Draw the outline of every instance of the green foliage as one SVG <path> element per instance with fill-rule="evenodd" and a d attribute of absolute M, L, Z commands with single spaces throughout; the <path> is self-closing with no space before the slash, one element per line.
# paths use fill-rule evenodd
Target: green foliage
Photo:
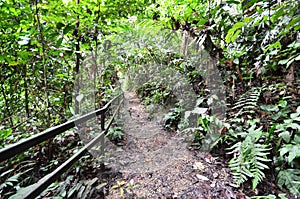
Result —
<path fill-rule="evenodd" d="M 298 42 L 296 38 L 297 32 L 300 27 L 299 20 L 299 1 L 293 0 L 288 3 L 278 3 L 268 2 L 254 1 L 240 3 L 239 1 L 228 1 L 224 2 L 214 1 L 199 4 L 186 1 L 180 1 L 174 0 L 167 3 L 159 2 L 160 6 L 156 8 L 152 7 L 150 9 L 154 12 L 160 12 L 160 20 L 169 27 L 176 28 L 176 23 L 181 24 L 188 31 L 193 32 L 197 29 L 196 35 L 201 37 L 204 35 L 211 38 L 215 46 L 221 45 L 222 53 L 226 59 L 234 60 L 236 65 L 241 68 L 245 79 L 253 79 L 253 73 L 260 75 L 273 70 L 277 71 L 283 69 L 279 66 L 288 67 L 294 62 L 299 60 L 299 47 L 296 46 Z M 206 50 L 217 50 L 213 48 Z"/>
<path fill-rule="evenodd" d="M 131 190 L 132 192 L 132 189 L 140 187 L 139 186 L 139 184 L 135 184 L 134 180 L 132 178 L 129 182 L 123 181 L 125 180 L 119 181 L 117 179 L 116 184 L 117 185 L 114 185 L 110 188 L 113 189 L 118 189 L 121 197 L 123 197 L 124 191 L 129 191 Z"/>
<path fill-rule="evenodd" d="M 291 107 L 298 104 L 291 100 L 291 97 L 286 95 L 288 86 L 280 84 L 265 86 L 252 89 L 246 93 L 242 95 L 232 108 L 233 114 L 230 114 L 227 122 L 231 124 L 227 129 L 229 133 L 221 138 L 226 143 L 231 146 L 229 149 L 233 157 L 229 163 L 230 168 L 233 172 L 233 176 L 236 181 L 236 185 L 239 186 L 248 180 L 252 179 L 252 189 L 256 188 L 258 184 L 264 177 L 264 171 L 275 168 L 269 168 L 267 162 L 273 160 L 276 168 L 278 186 L 282 189 L 287 188 L 291 193 L 300 194 L 295 190 L 299 190 L 298 184 L 299 178 L 299 167 L 297 162 L 299 157 L 299 119 L 299 114 L 300 108 L 298 107 L 295 113 L 291 113 Z M 262 97 L 268 102 L 272 96 L 276 96 L 271 99 L 275 101 L 271 104 L 267 105 L 260 105 Z M 256 129 L 257 124 L 263 124 L 267 120 L 269 128 L 263 131 L 264 125 Z M 275 155 L 270 159 L 271 149 Z M 259 198 L 270 197 L 268 196 L 257 196 Z M 258 115 L 262 115 L 261 119 L 257 119 Z M 244 130 L 245 127 L 249 129 Z"/>
<path fill-rule="evenodd" d="M 271 194 L 266 196 L 253 196 L 249 198 L 253 199 L 274 199 L 278 198 L 279 197 L 281 199 L 288 199 L 286 196 L 286 194 L 281 194 L 283 193 L 277 195 L 279 196 L 277 197 L 276 196 Z"/>
<path fill-rule="evenodd" d="M 284 99 L 282 99 L 278 101 L 278 104 L 264 106 L 260 106 L 261 110 L 269 112 L 272 114 L 272 119 L 275 121 L 279 120 L 281 118 L 285 118 L 290 111 L 288 108 L 290 108 L 287 105 L 287 101 Z"/>
<path fill-rule="evenodd" d="M 170 109 L 170 112 L 165 115 L 164 120 L 165 121 L 165 125 L 164 125 L 167 130 L 174 130 L 178 129 L 178 126 L 180 122 L 181 118 L 182 109 L 178 107 L 177 107 Z"/>
<path fill-rule="evenodd" d="M 270 153 L 269 145 L 261 143 L 260 144 L 263 133 L 260 128 L 255 129 L 257 126 L 253 125 L 245 132 L 239 134 L 244 137 L 244 140 L 237 142 L 227 150 L 230 150 L 229 154 L 234 154 L 235 157 L 230 160 L 229 166 L 233 174 L 233 177 L 238 187 L 243 183 L 249 179 L 253 180 L 252 181 L 252 189 L 256 188 L 259 182 L 261 182 L 265 176 L 263 170 L 270 168 L 266 164 L 266 162 L 271 161 L 267 157 Z"/>
<path fill-rule="evenodd" d="M 252 89 L 247 92 L 245 92 L 242 96 L 238 98 L 237 103 L 236 101 L 231 109 L 236 112 L 231 120 L 233 127 L 237 127 L 238 128 L 243 124 L 245 124 L 247 120 L 251 120 L 256 118 L 254 116 L 258 107 L 258 102 L 260 98 L 262 91 L 264 90 L 263 87 L 253 87 Z"/>
<path fill-rule="evenodd" d="M 300 61 L 300 57 L 299 53 L 300 49 L 300 41 L 297 40 L 287 46 L 287 49 L 282 51 L 283 54 L 285 55 L 289 55 L 287 59 L 283 59 L 278 62 L 279 65 L 283 65 L 287 68 L 293 63 L 296 61 Z M 300 18 L 299 19 L 300 21 Z"/>
<path fill-rule="evenodd" d="M 236 22 L 238 23 L 234 24 L 232 28 L 228 30 L 230 31 L 227 32 L 226 38 L 225 36 L 226 43 L 234 42 L 235 40 L 241 32 L 240 28 L 241 29 L 244 25 L 244 22 Z"/>
<path fill-rule="evenodd" d="M 279 140 L 277 145 L 279 154 L 278 162 L 284 161 L 282 162 L 287 162 L 290 168 L 282 168 L 282 163 L 278 165 L 277 170 L 278 173 L 277 178 L 278 186 L 281 188 L 285 187 L 292 193 L 299 195 L 300 185 L 300 165 L 297 163 L 300 156 L 300 124 L 299 126 L 300 120 L 300 107 L 298 107 L 295 113 L 291 113 L 289 118 L 285 119 L 282 124 L 277 124 L 276 127 L 275 133 L 277 133 L 279 137 Z"/>
<path fill-rule="evenodd" d="M 285 132 L 279 135 L 279 136 L 285 140 L 285 142 L 289 143 L 290 144 L 285 144 L 279 149 L 280 155 L 281 157 L 285 157 L 286 155 L 288 163 L 292 163 L 293 160 L 300 157 L 300 151 L 299 153 L 300 147 L 300 135 L 295 135 L 293 140 L 290 136 L 288 133 L 289 132 Z M 291 139 L 291 142 L 288 141 Z"/>
<path fill-rule="evenodd" d="M 4 140 L 12 134 L 12 130 L 11 128 L 7 129 L 6 130 L 4 126 L 3 126 L 1 127 L 0 128 L 0 142 L 1 140 L 0 144 L 0 148 L 4 147 L 2 145 L 2 143 L 4 143 Z"/>
<path fill-rule="evenodd" d="M 157 104 L 164 104 L 171 95 L 171 91 L 170 90 L 159 83 L 150 81 L 148 81 L 140 87 L 137 91 L 138 96 L 142 98 L 144 104 L 156 103 Z"/>
<path fill-rule="evenodd" d="M 110 140 L 123 140 L 124 136 L 124 135 L 123 131 L 121 127 L 115 126 L 117 127 L 111 127 L 106 135 Z"/>
<path fill-rule="evenodd" d="M 256 128 L 256 123 L 260 120 L 256 120 L 255 116 L 259 107 L 259 102 L 261 95 L 265 88 L 263 87 L 254 87 L 243 94 L 233 105 L 231 109 L 234 114 L 230 115 L 228 122 L 229 123 L 228 127 L 229 135 L 225 135 L 222 139 L 230 146 L 227 150 L 231 151 L 227 154 L 232 154 L 233 158 L 229 161 L 229 166 L 232 172 L 235 182 L 235 186 L 240 187 L 245 181 L 252 180 L 252 189 L 255 189 L 265 176 L 264 170 L 269 168 L 266 163 L 271 160 L 267 157 L 270 153 L 270 146 L 266 142 L 266 133 L 262 132 L 262 127 Z"/>
<path fill-rule="evenodd" d="M 196 128 L 189 129 L 187 130 L 192 130 L 194 138 L 193 141 L 193 146 L 205 151 L 209 151 L 213 149 L 216 145 L 224 141 L 222 135 L 221 137 L 219 133 L 220 131 L 223 127 L 229 128 L 229 124 L 225 121 L 221 120 L 214 116 L 210 116 L 206 114 L 202 114 L 198 119 Z"/>
<path fill-rule="evenodd" d="M 300 170 L 298 169 L 286 169 L 279 171 L 279 172 L 277 176 L 277 182 L 278 186 L 282 189 L 285 187 L 286 188 L 292 193 L 298 195 L 299 195 L 300 185 Z"/>
<path fill-rule="evenodd" d="M 280 75 L 288 69 L 293 69 L 300 60 L 299 32 L 300 28 L 299 1 L 294 0 L 278 2 L 253 0 L 249 1 L 192 1 L 188 0 L 152 1 L 129 0 L 131 1 L 112 0 L 60 1 L 21 1 L 4 0 L 0 2 L 0 86 L 0 147 L 30 136 L 47 128 L 63 122 L 72 116 L 71 99 L 76 73 L 75 68 L 77 61 L 82 62 L 91 51 L 100 52 L 99 46 L 106 39 L 114 39 L 120 43 L 133 34 L 144 40 L 147 47 L 127 49 L 112 63 L 107 65 L 97 84 L 97 108 L 110 97 L 112 89 L 110 85 L 115 83 L 116 70 L 125 71 L 129 68 L 142 72 L 137 75 L 149 75 L 153 72 L 150 66 L 154 63 L 170 66 L 187 75 L 198 93 L 204 92 L 200 84 L 202 71 L 197 71 L 193 65 L 179 56 L 163 50 L 162 46 L 145 36 L 145 30 L 134 31 L 135 27 L 146 25 L 154 37 L 166 27 L 173 30 L 182 29 L 197 37 L 196 43 L 203 45 L 210 54 L 220 57 L 221 66 L 228 77 L 233 79 L 232 87 L 234 91 L 237 69 L 241 69 L 242 81 L 248 81 L 248 85 L 252 86 L 252 82 L 261 83 L 260 75 Z M 218 140 L 233 144 L 231 151 L 235 156 L 231 162 L 231 167 L 238 185 L 250 178 L 254 188 L 262 180 L 267 158 L 269 144 L 273 146 L 274 157 L 278 173 L 277 179 L 279 186 L 299 195 L 299 168 L 298 164 L 300 143 L 299 128 L 299 109 L 291 115 L 293 96 L 286 96 L 285 86 L 274 85 L 274 90 L 263 87 L 255 87 L 242 95 L 233 105 L 229 119 L 225 122 L 228 134 Z M 138 91 L 144 96 L 146 104 L 153 103 L 165 104 L 172 95 L 169 88 L 163 87 L 164 82 L 157 80 L 147 83 Z M 23 181 L 27 168 L 3 171 L 1 177 L 1 189 L 8 190 L 10 194 L 23 185 L 29 185 L 33 178 L 28 176 L 27 180 Z M 199 119 L 195 137 L 198 141 L 207 135 L 218 130 L 213 127 L 212 119 L 205 116 Z M 166 117 L 170 127 L 174 126 L 178 120 L 181 111 L 174 108 Z M 22 154 L 7 164 L 14 164 L 25 157 L 36 158 L 39 151 L 32 149 L 34 155 Z M 117 127 L 108 133 L 115 139 L 122 139 L 122 131 Z M 50 167 L 43 166 L 41 170 L 48 171 L 64 157 L 55 157 L 50 161 Z M 278 94 L 271 103 L 260 105 L 264 98 L 267 102 L 269 98 L 264 93 Z M 45 160 L 47 148 L 43 143 L 40 153 Z M 228 68 L 222 63 L 229 60 L 234 65 Z M 75 143 L 58 148 L 64 152 Z M 114 45 L 105 58 L 114 55 Z M 67 196 L 61 188 L 61 197 Z M 255 124 L 263 127 L 255 129 Z M 276 92 L 281 87 L 282 91 Z M 136 85 L 141 86 L 139 81 Z"/>
<path fill-rule="evenodd" d="M 16 191 L 27 185 L 34 179 L 34 175 L 31 174 L 34 172 L 34 167 L 36 163 L 33 161 L 23 161 L 22 163 L 18 164 L 15 168 L 7 170 L 1 173 L 0 177 L 0 197 L 2 198 L 6 198 Z M 1 168 L 1 170 L 3 169 L 5 168 Z"/>
<path fill-rule="evenodd" d="M 298 124 L 300 121 L 300 106 L 299 106 L 296 111 L 296 113 L 291 113 L 289 118 L 284 120 L 282 124 L 278 124 L 276 127 L 276 131 L 275 132 L 279 133 L 279 137 L 283 139 L 286 143 L 289 143 L 291 140 L 291 136 L 295 137 L 294 138 L 294 142 L 297 143 L 299 138 L 298 137 L 298 133 L 300 133 L 300 125 Z"/>
<path fill-rule="evenodd" d="M 59 198 L 83 198 L 87 199 L 92 197 L 92 195 L 95 190 L 95 188 L 93 187 L 98 180 L 98 178 L 96 177 L 92 179 L 84 180 L 77 181 L 73 175 L 69 175 L 71 176 L 68 176 L 64 182 L 65 183 L 54 183 L 48 187 L 48 189 L 44 191 L 44 194 L 50 191 L 55 192 L 56 197 Z"/>
<path fill-rule="evenodd" d="M 208 117 L 207 115 L 202 115 L 202 116 L 198 118 L 197 125 L 198 126 L 203 129 L 200 130 L 202 130 L 206 133 L 211 133 L 212 129 L 210 128 L 211 120 L 212 117 Z"/>

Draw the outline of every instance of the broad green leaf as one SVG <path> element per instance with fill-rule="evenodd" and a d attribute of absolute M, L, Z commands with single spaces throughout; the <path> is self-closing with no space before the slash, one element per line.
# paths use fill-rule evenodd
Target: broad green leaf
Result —
<path fill-rule="evenodd" d="M 286 29 L 290 29 L 295 23 L 300 22 L 300 17 L 295 17 L 294 19 L 290 21 L 286 27 Z"/>
<path fill-rule="evenodd" d="M 9 199 L 17 199 L 24 198 L 25 195 L 31 190 L 37 186 L 37 184 L 34 184 L 27 187 L 24 187 L 23 189 L 23 187 L 18 190 L 16 194 L 9 197 Z"/>
<path fill-rule="evenodd" d="M 287 63 L 286 68 L 288 68 L 295 60 L 293 57 L 291 58 L 290 59 Z"/>
<path fill-rule="evenodd" d="M 235 40 L 241 32 L 241 30 L 237 30 L 233 36 L 231 38 L 231 42 L 234 42 Z"/>
<path fill-rule="evenodd" d="M 300 133 L 300 125 L 296 123 L 292 123 L 287 126 L 288 127 L 289 127 L 293 129 L 298 130 Z"/>
<path fill-rule="evenodd" d="M 259 107 L 261 108 L 261 109 L 265 111 L 267 111 L 278 112 L 279 110 L 278 106 L 276 105 L 263 105 Z"/>
<path fill-rule="evenodd" d="M 281 158 L 282 157 L 287 153 L 291 150 L 289 149 L 293 146 L 290 144 L 286 145 L 284 145 L 280 150 L 279 148 L 280 154 Z"/>
<path fill-rule="evenodd" d="M 291 163 L 295 158 L 300 157 L 299 149 L 300 149 L 298 146 L 294 146 L 293 148 L 289 153 L 288 158 L 288 162 Z"/>
<path fill-rule="evenodd" d="M 280 106 L 284 108 L 287 106 L 287 101 L 285 100 L 281 100 L 278 102 L 279 106 Z"/>
<path fill-rule="evenodd" d="M 283 59 L 285 60 L 281 60 L 277 63 L 283 65 L 284 65 L 288 63 L 289 59 Z"/>
<path fill-rule="evenodd" d="M 238 22 L 235 24 L 234 25 L 232 28 L 233 31 L 234 29 L 234 31 L 244 26 L 244 22 Z"/>
<path fill-rule="evenodd" d="M 290 141 L 290 132 L 286 131 L 285 131 L 281 133 L 280 132 L 279 137 L 283 138 L 283 140 L 287 143 L 291 142 Z"/>
<path fill-rule="evenodd" d="M 293 140 L 293 143 L 300 144 L 300 135 L 298 134 L 296 134 Z"/>
<path fill-rule="evenodd" d="M 288 48 L 294 48 L 295 49 L 300 48 L 300 42 L 298 41 L 296 41 L 288 45 Z"/>
<path fill-rule="evenodd" d="M 5 129 L 4 128 L 6 127 L 0 127 L 0 140 L 3 140 L 12 134 L 12 129 L 11 128 Z"/>
<path fill-rule="evenodd" d="M 271 19 L 272 21 L 277 20 L 277 19 L 285 14 L 285 12 L 283 8 L 283 7 L 279 8 L 271 17 Z"/>
<path fill-rule="evenodd" d="M 236 33 L 237 29 L 238 29 L 244 26 L 245 23 L 243 22 L 237 22 L 237 23 L 233 25 L 233 27 L 229 30 L 228 31 L 228 32 L 225 38 L 226 43 L 230 43 L 230 42 L 235 40 L 235 39 L 241 31 L 238 31 L 238 33 Z M 234 37 L 234 39 L 231 38 Z"/>
<path fill-rule="evenodd" d="M 269 50 L 271 49 L 272 51 L 268 54 L 272 55 L 276 55 L 279 51 L 277 49 L 281 49 L 281 47 L 282 47 L 280 42 L 278 39 L 277 41 L 269 45 L 264 51 L 265 53 Z M 273 50 L 274 48 L 277 50 Z"/>

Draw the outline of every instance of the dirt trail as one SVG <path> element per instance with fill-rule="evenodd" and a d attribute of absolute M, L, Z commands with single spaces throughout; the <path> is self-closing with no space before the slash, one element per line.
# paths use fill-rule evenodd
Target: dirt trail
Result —
<path fill-rule="evenodd" d="M 122 119 L 124 120 L 124 125 L 125 141 L 124 146 L 117 146 L 109 142 L 107 143 L 106 152 L 107 156 L 106 161 L 113 170 L 122 173 L 111 186 L 117 185 L 114 189 L 110 189 L 107 198 L 204 198 L 244 198 L 242 194 L 235 191 L 229 185 L 231 181 L 228 170 L 222 163 L 217 161 L 210 154 L 192 151 L 188 149 L 189 144 L 185 140 L 180 133 L 167 132 L 154 121 L 148 120 L 148 115 L 144 110 L 144 106 L 140 104 L 140 101 L 133 92 L 125 91 L 125 101 Z M 121 197 L 120 191 L 123 192 Z"/>

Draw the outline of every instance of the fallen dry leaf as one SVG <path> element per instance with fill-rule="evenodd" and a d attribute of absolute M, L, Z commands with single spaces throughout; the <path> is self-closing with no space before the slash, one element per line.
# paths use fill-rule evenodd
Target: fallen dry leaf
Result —
<path fill-rule="evenodd" d="M 209 179 L 206 177 L 202 175 L 198 174 L 196 174 L 196 177 L 200 180 L 204 181 L 208 181 Z"/>
<path fill-rule="evenodd" d="M 204 163 L 199 162 L 195 162 L 193 166 L 193 168 L 198 170 L 201 171 L 206 167 L 202 164 Z"/>

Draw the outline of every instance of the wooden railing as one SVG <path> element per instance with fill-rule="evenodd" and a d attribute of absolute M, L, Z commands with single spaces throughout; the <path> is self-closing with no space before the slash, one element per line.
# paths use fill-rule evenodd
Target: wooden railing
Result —
<path fill-rule="evenodd" d="M 117 113 L 118 113 L 123 101 L 123 92 L 109 102 L 102 108 L 89 113 L 80 117 L 51 128 L 33 136 L 10 145 L 0 150 L 0 162 L 7 160 L 20 153 L 42 142 L 54 137 L 59 134 L 65 131 L 74 127 L 78 124 L 82 123 L 90 119 L 100 115 L 101 117 L 101 132 L 92 140 L 82 148 L 75 154 L 52 172 L 41 179 L 37 183 L 25 188 L 28 189 L 20 198 L 26 198 L 31 199 L 37 197 L 41 193 L 52 183 L 56 180 L 66 171 L 77 161 L 90 149 L 96 144 L 100 142 L 101 144 L 101 151 L 103 152 L 104 141 L 105 135 L 108 131 Z M 108 110 L 112 104 L 118 100 L 118 105 L 109 121 L 105 127 L 105 115 Z"/>

